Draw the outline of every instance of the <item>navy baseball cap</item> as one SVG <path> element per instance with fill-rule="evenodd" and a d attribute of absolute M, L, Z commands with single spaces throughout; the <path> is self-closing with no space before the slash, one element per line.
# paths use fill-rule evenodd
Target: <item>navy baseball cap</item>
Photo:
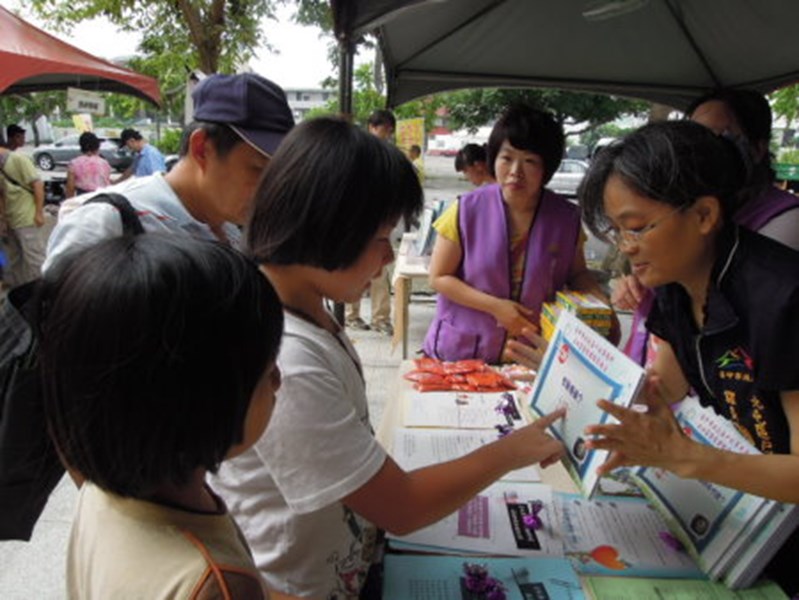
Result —
<path fill-rule="evenodd" d="M 269 156 L 273 155 L 282 140 L 294 125 L 292 112 L 288 105 L 285 93 L 278 85 L 265 78 L 253 73 L 234 75 L 213 74 L 207 77 L 198 84 L 192 93 L 195 120 L 227 124 L 246 142 L 259 151 Z"/>

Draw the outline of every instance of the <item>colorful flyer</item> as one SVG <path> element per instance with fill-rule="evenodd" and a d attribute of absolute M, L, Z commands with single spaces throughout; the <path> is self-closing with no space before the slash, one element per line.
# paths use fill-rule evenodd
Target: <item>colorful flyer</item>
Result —
<path fill-rule="evenodd" d="M 595 471 L 607 458 L 608 452 L 604 450 L 588 450 L 585 445 L 584 429 L 587 425 L 612 422 L 612 417 L 597 407 L 596 402 L 603 399 L 628 407 L 636 397 L 644 382 L 645 371 L 604 338 L 567 311 L 561 311 L 553 336 L 544 355 L 531 395 L 530 407 L 537 416 L 542 416 L 564 406 L 567 410 L 566 417 L 551 427 L 552 434 L 565 444 L 567 451 L 565 465 L 585 496 L 592 497 L 600 480 Z"/>

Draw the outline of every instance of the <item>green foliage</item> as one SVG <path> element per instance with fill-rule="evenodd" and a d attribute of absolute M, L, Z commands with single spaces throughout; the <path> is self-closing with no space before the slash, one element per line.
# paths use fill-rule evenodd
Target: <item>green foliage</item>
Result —
<path fill-rule="evenodd" d="M 372 63 L 367 63 L 358 67 L 353 74 L 353 122 L 361 126 L 365 126 L 369 116 L 376 110 L 386 108 L 386 97 L 375 89 Z M 443 97 L 436 96 L 414 101 L 402 105 L 393 110 L 397 120 L 403 119 L 423 117 L 425 121 L 425 130 L 429 131 L 435 124 L 436 110 L 443 105 Z M 334 96 L 324 107 L 307 112 L 306 119 L 320 116 L 340 113 L 338 96 Z"/>
<path fill-rule="evenodd" d="M 156 144 L 157 148 L 165 155 L 172 154 L 178 154 L 179 152 L 180 144 L 182 136 L 182 130 L 170 128 L 161 131 L 160 139 Z"/>
<path fill-rule="evenodd" d="M 33 124 L 42 116 L 48 116 L 57 108 L 64 110 L 66 105 L 66 91 L 54 91 L 10 96 L 0 96 L 0 124 L 9 124 L 24 121 Z M 39 134 L 34 125 L 33 130 L 27 136 L 28 140 L 36 145 L 39 143 Z"/>
<path fill-rule="evenodd" d="M 770 94 L 773 113 L 786 119 L 786 127 L 790 127 L 792 123 L 797 117 L 797 113 L 799 113 L 799 84 L 785 87 Z"/>
<path fill-rule="evenodd" d="M 582 93 L 548 89 L 504 89 L 485 88 L 458 91 L 447 94 L 444 102 L 448 108 L 452 129 L 465 128 L 473 132 L 479 127 L 494 121 L 504 108 L 514 103 L 524 103 L 552 112 L 561 123 L 566 124 L 588 123 L 588 128 L 592 129 L 609 122 L 623 115 L 637 115 L 645 113 L 650 105 L 645 102 L 597 94 Z M 578 134 L 582 132 L 573 132 L 569 135 Z"/>
<path fill-rule="evenodd" d="M 619 138 L 631 132 L 637 128 L 633 127 L 621 127 L 613 123 L 606 123 L 583 133 L 580 137 L 580 143 L 592 149 L 599 139 L 606 137 Z"/>
<path fill-rule="evenodd" d="M 266 45 L 261 33 L 260 22 L 261 18 L 274 18 L 274 5 L 287 0 L 73 0 L 69 2 L 53 2 L 49 0 L 30 0 L 29 4 L 40 18 L 60 31 L 69 31 L 75 23 L 103 16 L 122 30 L 139 32 L 143 35 L 140 50 L 144 57 L 160 65 L 157 73 L 160 79 L 164 67 L 182 72 L 183 77 L 188 70 L 199 68 L 207 73 L 220 72 L 233 72 L 251 58 L 259 46 Z"/>

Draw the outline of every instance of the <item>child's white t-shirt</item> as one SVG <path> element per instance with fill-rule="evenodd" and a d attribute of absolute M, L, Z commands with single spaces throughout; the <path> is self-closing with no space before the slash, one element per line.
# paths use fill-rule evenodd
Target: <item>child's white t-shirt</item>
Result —
<path fill-rule="evenodd" d="M 385 452 L 375 439 L 370 425 L 365 387 L 357 354 L 344 334 L 335 335 L 287 312 L 284 336 L 278 360 L 282 381 L 271 420 L 265 433 L 253 448 L 223 464 L 218 474 L 210 479 L 212 486 L 224 499 L 250 544 L 255 561 L 271 588 L 299 596 L 327 598 L 356 597 L 374 557 L 376 530 L 374 526 L 345 507 L 340 500 L 358 489 L 376 475 L 386 460 Z"/>

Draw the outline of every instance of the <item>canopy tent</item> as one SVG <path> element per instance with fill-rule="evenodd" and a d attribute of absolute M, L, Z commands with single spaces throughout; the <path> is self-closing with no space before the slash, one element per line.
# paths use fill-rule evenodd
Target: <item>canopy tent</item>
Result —
<path fill-rule="evenodd" d="M 95 91 L 106 91 L 132 95 L 157 105 L 160 103 L 160 94 L 156 80 L 88 54 L 32 26 L 4 8 L 0 8 L 0 94 L 22 94 L 30 92 L 62 89 L 72 87 Z"/>
<path fill-rule="evenodd" d="M 765 93 L 799 80 L 799 2 L 789 0 L 559 0 L 331 0 L 337 36 L 341 40 L 355 40 L 366 31 L 376 33 L 386 65 L 389 104 L 393 106 L 424 95 L 452 89 L 476 87 L 543 87 L 622 95 L 649 100 L 681 108 L 703 92 L 721 86 L 752 89 Z"/>

